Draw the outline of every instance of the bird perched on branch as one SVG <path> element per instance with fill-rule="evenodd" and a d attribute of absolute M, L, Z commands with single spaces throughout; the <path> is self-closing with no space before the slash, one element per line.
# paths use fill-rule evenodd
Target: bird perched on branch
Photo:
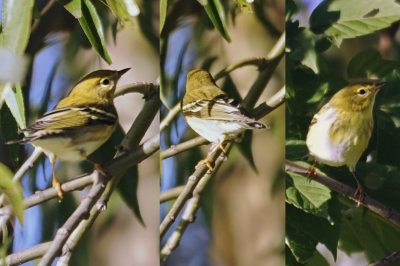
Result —
<path fill-rule="evenodd" d="M 310 125 L 306 141 L 307 146 L 311 155 L 318 161 L 331 166 L 347 166 L 357 182 L 357 188 L 354 195 L 358 200 L 358 206 L 362 201 L 365 194 L 362 186 L 355 173 L 356 165 L 361 156 L 367 147 L 373 130 L 373 108 L 376 94 L 387 83 L 378 83 L 369 82 L 365 83 L 358 83 L 350 85 L 337 92 L 319 111 L 313 118 Z M 315 169 L 309 169 L 309 172 L 315 172 Z"/>
<path fill-rule="evenodd" d="M 249 116 L 243 108 L 239 107 L 238 103 L 232 99 L 223 91 L 217 86 L 213 78 L 209 72 L 201 69 L 195 69 L 190 71 L 187 75 L 186 92 L 181 103 L 182 112 L 189 126 L 197 133 L 214 144 L 205 160 L 199 162 L 204 163 L 211 169 L 213 169 L 209 161 L 214 152 L 219 148 L 225 153 L 224 144 L 227 142 L 238 141 L 240 133 L 247 129 L 264 129 L 268 127 L 264 124 L 259 122 Z"/>
<path fill-rule="evenodd" d="M 64 196 L 61 188 L 61 184 L 56 177 L 55 168 L 55 163 L 57 159 L 70 161 L 79 160 L 87 160 L 87 156 L 93 152 L 108 140 L 115 128 L 118 120 L 117 113 L 113 101 L 115 89 L 118 81 L 123 74 L 131 68 L 127 68 L 119 71 L 107 70 L 99 70 L 91 73 L 82 78 L 73 88 L 67 97 L 61 100 L 54 109 L 46 113 L 36 120 L 34 124 L 21 131 L 26 134 L 21 140 L 9 142 L 23 144 L 28 142 L 35 146 L 42 148 L 44 152 L 50 160 L 52 167 L 53 185 L 56 189 L 60 199 Z M 96 164 L 94 166 L 101 170 L 100 165 Z"/>

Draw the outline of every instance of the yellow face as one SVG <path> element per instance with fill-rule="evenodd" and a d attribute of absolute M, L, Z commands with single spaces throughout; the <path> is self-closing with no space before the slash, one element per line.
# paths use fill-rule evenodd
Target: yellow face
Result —
<path fill-rule="evenodd" d="M 382 88 L 386 83 L 358 83 L 356 84 L 350 85 L 341 90 L 334 95 L 329 103 L 334 107 L 336 107 L 348 111 L 363 111 L 373 107 L 375 97 L 380 88 Z"/>
<path fill-rule="evenodd" d="M 101 70 L 95 71 L 89 74 L 80 80 L 71 91 L 69 95 L 58 103 L 57 107 L 72 106 L 77 105 L 100 104 L 98 105 L 112 104 L 113 98 L 117 83 L 121 76 L 129 70 L 129 68 L 118 71 L 106 70 Z"/>

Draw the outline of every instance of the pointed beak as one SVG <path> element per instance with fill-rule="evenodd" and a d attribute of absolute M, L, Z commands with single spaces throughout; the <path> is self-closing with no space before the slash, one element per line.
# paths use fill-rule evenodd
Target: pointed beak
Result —
<path fill-rule="evenodd" d="M 376 90 L 380 90 L 382 88 L 387 85 L 387 82 L 379 82 L 381 83 L 376 83 L 375 86 Z"/>
<path fill-rule="evenodd" d="M 120 77 L 132 68 L 126 68 L 118 71 L 118 76 Z"/>

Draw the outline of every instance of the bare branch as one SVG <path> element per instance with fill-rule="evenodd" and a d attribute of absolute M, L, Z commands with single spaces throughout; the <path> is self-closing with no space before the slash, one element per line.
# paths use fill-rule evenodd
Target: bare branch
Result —
<path fill-rule="evenodd" d="M 163 192 L 160 195 L 160 203 L 163 203 L 172 200 L 176 199 L 183 190 L 185 186 L 178 186 Z"/>
<path fill-rule="evenodd" d="M 180 103 L 178 103 L 170 110 L 165 118 L 161 121 L 160 126 L 160 132 L 161 132 L 166 128 L 168 127 L 175 117 L 179 112 L 181 109 Z"/>
<path fill-rule="evenodd" d="M 199 136 L 199 137 L 194 138 L 185 142 L 175 145 L 170 146 L 168 149 L 161 151 L 160 155 L 160 159 L 162 160 L 167 158 L 178 154 L 182 152 L 201 145 L 207 144 L 210 142 L 203 138 L 204 137 Z"/>
<path fill-rule="evenodd" d="M 42 148 L 36 147 L 32 153 L 29 157 L 21 166 L 15 174 L 13 178 L 13 182 L 15 182 L 19 181 L 22 177 L 29 169 L 33 167 L 33 165 L 43 152 Z"/>
<path fill-rule="evenodd" d="M 320 173 L 316 173 L 315 175 L 309 175 L 307 172 L 307 168 L 299 165 L 292 161 L 286 160 L 286 165 L 285 170 L 293 172 L 310 178 L 345 196 L 358 203 L 358 197 L 354 197 L 355 189 L 332 178 L 327 176 Z M 383 217 L 390 221 L 397 226 L 400 227 L 400 214 L 390 207 L 386 206 L 365 194 L 364 200 L 360 203 L 370 210 Z"/>
<path fill-rule="evenodd" d="M 175 230 L 170 236 L 161 251 L 160 258 L 161 265 L 164 265 L 172 252 L 179 244 L 180 240 L 189 224 L 195 220 L 195 215 L 199 207 L 199 203 L 201 196 L 208 184 L 211 179 L 218 170 L 220 166 L 225 160 L 224 156 L 218 156 L 213 171 L 208 171 L 199 181 L 192 192 L 193 196 L 189 200 L 182 215 L 181 219 L 179 224 Z M 227 153 L 229 153 L 232 144 L 228 144 L 226 148 Z"/>
<path fill-rule="evenodd" d="M 387 257 L 384 258 L 376 262 L 370 264 L 367 266 L 379 266 L 390 265 L 400 261 L 400 252 L 398 251 L 393 253 Z"/>
<path fill-rule="evenodd" d="M 32 260 L 41 257 L 47 250 L 50 246 L 51 242 L 45 242 L 24 250 L 11 254 L 6 257 L 6 264 L 9 265 L 18 265 Z"/>
<path fill-rule="evenodd" d="M 135 83 L 134 83 L 119 87 L 114 96 L 114 98 L 130 93 L 138 93 L 143 94 L 146 100 L 151 99 L 154 95 L 158 93 L 160 85 L 158 83 L 146 82 L 137 82 Z"/>

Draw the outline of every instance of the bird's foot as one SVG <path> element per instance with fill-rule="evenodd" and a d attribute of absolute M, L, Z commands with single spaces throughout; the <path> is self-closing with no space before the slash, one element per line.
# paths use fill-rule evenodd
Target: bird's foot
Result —
<path fill-rule="evenodd" d="M 314 165 L 311 165 L 307 170 L 306 174 L 307 178 L 307 179 L 310 183 L 312 179 L 311 177 L 315 177 L 316 175 L 316 167 L 315 169 Z"/>
<path fill-rule="evenodd" d="M 359 207 L 363 201 L 366 194 L 362 186 L 360 185 L 359 184 L 354 194 L 354 196 L 357 200 L 356 199 L 357 205 L 357 207 Z"/>
<path fill-rule="evenodd" d="M 63 192 L 61 186 L 62 184 L 57 178 L 53 177 L 52 184 L 52 186 L 56 189 L 57 193 L 57 195 L 60 200 L 63 199 Z"/>

